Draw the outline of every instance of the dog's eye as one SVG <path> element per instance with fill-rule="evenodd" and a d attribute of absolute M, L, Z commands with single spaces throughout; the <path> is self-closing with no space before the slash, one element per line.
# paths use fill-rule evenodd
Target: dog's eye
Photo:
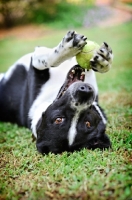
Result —
<path fill-rule="evenodd" d="M 55 124 L 61 124 L 64 120 L 64 118 L 59 117 L 55 119 Z"/>
<path fill-rule="evenodd" d="M 90 122 L 88 121 L 85 122 L 87 128 L 91 127 L 90 126 Z"/>

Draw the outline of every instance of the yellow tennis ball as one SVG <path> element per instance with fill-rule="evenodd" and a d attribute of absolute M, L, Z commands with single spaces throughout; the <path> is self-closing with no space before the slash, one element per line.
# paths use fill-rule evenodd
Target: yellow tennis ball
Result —
<path fill-rule="evenodd" d="M 86 41 L 87 43 L 83 48 L 81 52 L 76 55 L 76 58 L 77 62 L 82 68 L 89 69 L 91 68 L 90 63 L 90 59 L 94 56 L 95 52 L 99 49 L 100 46 L 96 43 L 92 41 L 88 40 Z"/>

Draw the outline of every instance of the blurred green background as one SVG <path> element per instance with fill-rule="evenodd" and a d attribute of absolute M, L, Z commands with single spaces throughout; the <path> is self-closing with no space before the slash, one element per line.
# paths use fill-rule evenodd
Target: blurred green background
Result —
<path fill-rule="evenodd" d="M 83 17 L 87 9 L 93 6 L 95 1 L 93 0 L 41 0 L 1 0 L 0 2 L 1 22 L 1 26 L 10 27 L 15 26 L 13 25 L 32 23 L 30 22 L 39 23 L 47 23 L 51 25 L 56 26 L 56 25 L 60 28 L 69 27 L 75 25 L 73 26 L 78 26 L 82 25 L 81 21 L 83 20 Z"/>

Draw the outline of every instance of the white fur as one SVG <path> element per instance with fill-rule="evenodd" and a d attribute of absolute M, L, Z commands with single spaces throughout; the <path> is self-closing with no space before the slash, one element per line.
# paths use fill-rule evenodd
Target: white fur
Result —
<path fill-rule="evenodd" d="M 71 146 L 73 144 L 76 134 L 77 134 L 76 127 L 78 121 L 79 115 L 78 111 L 73 118 L 71 124 L 71 126 L 69 130 L 68 135 L 69 146 Z"/>
<path fill-rule="evenodd" d="M 3 79 L 4 75 L 4 73 L 1 73 L 0 76 L 0 81 Z"/>
<path fill-rule="evenodd" d="M 36 68 L 40 70 L 43 70 L 47 68 L 51 67 L 51 64 L 50 66 L 52 58 L 51 55 L 50 57 L 52 51 L 53 50 L 45 47 L 36 47 L 34 52 L 32 56 L 32 65 Z"/>
<path fill-rule="evenodd" d="M 90 106 L 86 104 L 88 103 L 84 104 L 83 104 L 76 106 L 74 105 L 74 101 L 71 106 L 75 108 L 76 108 L 76 112 L 72 120 L 71 125 L 69 130 L 68 135 L 69 146 L 71 146 L 74 142 L 77 132 L 76 130 L 76 126 L 78 122 L 79 116 L 80 118 L 80 113 L 84 110 L 85 110 Z"/>
<path fill-rule="evenodd" d="M 63 39 L 57 47 L 50 49 L 51 48 L 41 47 L 36 47 L 32 57 L 33 59 L 32 63 L 34 67 L 40 70 L 46 69 L 47 68 L 59 66 L 60 64 L 68 59 L 72 58 L 78 53 L 82 50 L 76 47 L 73 47 L 73 39 L 72 39 L 68 42 Z M 79 43 L 81 46 L 84 42 L 81 38 Z"/>
<path fill-rule="evenodd" d="M 96 110 L 99 114 L 102 119 L 102 120 L 105 125 L 107 122 L 107 121 L 103 115 L 101 111 L 96 102 L 92 102 L 94 103 L 92 104 L 95 108 Z"/>

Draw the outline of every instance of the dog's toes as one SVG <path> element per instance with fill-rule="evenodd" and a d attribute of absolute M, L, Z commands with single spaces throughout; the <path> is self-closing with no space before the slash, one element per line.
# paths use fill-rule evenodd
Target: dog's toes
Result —
<path fill-rule="evenodd" d="M 99 50 L 97 52 L 100 56 L 105 57 L 103 58 L 110 62 L 112 62 L 113 58 L 112 50 L 110 46 L 105 42 L 104 42 L 101 46 Z"/>
<path fill-rule="evenodd" d="M 63 37 L 62 43 L 63 45 L 67 45 L 68 44 L 71 49 L 72 47 L 75 48 L 79 49 L 83 48 L 86 44 L 87 37 L 84 36 L 76 33 L 75 31 L 68 31 L 64 38 Z"/>
<path fill-rule="evenodd" d="M 94 55 L 92 59 L 90 61 L 91 66 L 94 71 L 97 71 L 101 73 L 106 73 L 104 72 L 110 71 L 108 70 L 112 67 L 111 66 L 113 59 L 113 55 L 112 50 L 109 45 L 105 42 L 104 42 Z"/>
<path fill-rule="evenodd" d="M 87 41 L 86 43 L 87 37 L 83 36 L 85 35 L 75 34 L 74 37 L 73 43 L 73 47 L 79 48 L 80 49 L 84 47 L 87 43 Z"/>
<path fill-rule="evenodd" d="M 66 35 L 64 37 L 62 41 L 63 44 L 68 42 L 74 38 L 74 35 L 77 33 L 75 31 L 71 30 L 72 31 L 68 31 Z"/>

